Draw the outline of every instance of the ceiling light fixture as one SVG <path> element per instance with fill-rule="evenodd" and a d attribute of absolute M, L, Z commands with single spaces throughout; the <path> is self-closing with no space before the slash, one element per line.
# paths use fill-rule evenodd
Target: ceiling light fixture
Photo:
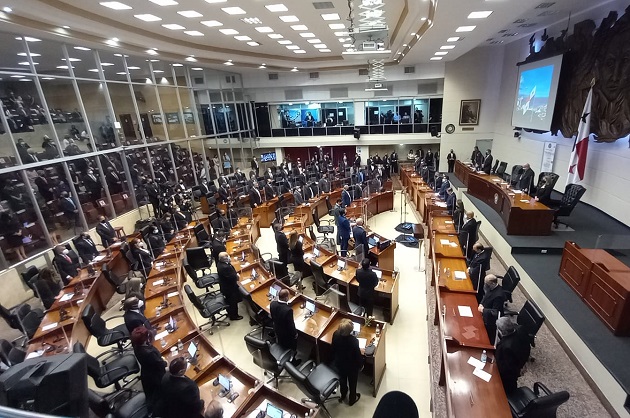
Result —
<path fill-rule="evenodd" d="M 284 16 L 279 16 L 280 20 L 281 20 L 286 23 L 297 22 L 299 22 L 299 19 L 294 15 L 286 15 Z"/>
<path fill-rule="evenodd" d="M 473 31 L 476 27 L 477 26 L 461 26 L 456 29 L 456 32 L 469 32 Z"/>
<path fill-rule="evenodd" d="M 494 11 L 475 11 L 477 12 L 473 12 L 468 15 L 468 19 L 481 19 L 489 17 L 493 12 Z"/>
<path fill-rule="evenodd" d="M 287 45 L 292 44 L 292 41 L 288 40 L 281 40 L 276 42 L 280 43 L 279 44 L 283 45 Z"/>
<path fill-rule="evenodd" d="M 304 31 L 308 30 L 308 27 L 305 25 L 292 25 L 291 28 L 296 31 Z"/>
<path fill-rule="evenodd" d="M 115 10 L 129 10 L 133 8 L 123 3 L 116 1 L 108 1 L 106 2 L 100 2 L 100 5 Z"/>
<path fill-rule="evenodd" d="M 21 40 L 23 39 L 28 42 L 39 42 L 42 40 L 37 38 L 25 36 L 24 38 L 20 37 L 16 37 L 15 39 L 17 40 Z"/>
<path fill-rule="evenodd" d="M 329 49 L 319 49 L 319 52 L 325 53 L 329 53 L 332 51 Z"/>
<path fill-rule="evenodd" d="M 227 7 L 220 10 L 222 10 L 226 13 L 230 15 L 246 14 L 245 10 L 239 7 Z"/>
<path fill-rule="evenodd" d="M 326 21 L 329 21 L 340 20 L 340 17 L 338 13 L 330 13 L 326 14 L 321 14 L 322 19 Z"/>
<path fill-rule="evenodd" d="M 197 62 L 197 60 L 198 59 L 194 58 L 194 56 L 190 56 L 184 59 L 187 61 L 192 62 Z"/>
<path fill-rule="evenodd" d="M 449 37 L 447 40 L 447 42 L 456 42 L 461 39 L 460 38 L 460 37 Z"/>
<path fill-rule="evenodd" d="M 10 77 L 15 78 L 23 78 L 26 76 L 20 75 L 13 75 Z"/>
<path fill-rule="evenodd" d="M 32 53 L 28 54 L 29 55 L 32 57 L 42 56 L 40 55 L 42 54 L 35 53 Z M 23 52 L 17 53 L 18 56 L 27 56 L 27 55 L 27 53 Z"/>
<path fill-rule="evenodd" d="M 251 17 L 247 18 L 243 18 L 240 20 L 248 24 L 254 25 L 254 24 L 258 25 L 262 23 L 262 22 L 259 18 L 255 17 Z"/>
<path fill-rule="evenodd" d="M 103 67 L 112 66 L 116 64 L 106 62 L 102 62 L 101 65 Z"/>
<path fill-rule="evenodd" d="M 183 64 L 179 63 L 173 63 L 172 66 L 175 67 L 183 67 Z"/>
<path fill-rule="evenodd" d="M 129 70 L 140 70 L 141 68 L 137 66 L 130 66 L 126 68 Z"/>
<path fill-rule="evenodd" d="M 99 72 L 99 70 L 97 69 L 90 69 L 87 71 L 92 72 Z"/>
<path fill-rule="evenodd" d="M 300 49 L 300 47 L 296 45 L 287 45 L 286 48 L 290 50 L 296 50 Z"/>
<path fill-rule="evenodd" d="M 249 41 L 251 42 L 247 42 L 248 45 L 253 47 L 261 45 L 260 44 L 260 43 L 253 41 Z"/>
<path fill-rule="evenodd" d="M 345 24 L 341 23 L 332 23 L 334 24 L 329 24 L 330 29 L 336 30 L 341 29 L 345 29 Z"/>
<path fill-rule="evenodd" d="M 255 30 L 261 33 L 272 33 L 273 31 L 273 29 L 269 27 L 265 26 L 261 27 L 256 27 Z"/>
<path fill-rule="evenodd" d="M 304 38 L 314 38 L 315 36 L 315 34 L 308 32 L 303 32 L 299 34 L 301 35 L 300 36 Z"/>
<path fill-rule="evenodd" d="M 194 30 L 190 31 L 184 31 L 184 33 L 190 36 L 204 36 L 204 33 L 203 33 L 199 31 Z"/>
<path fill-rule="evenodd" d="M 314 48 L 321 49 L 327 49 L 327 45 L 325 44 L 313 44 Z"/>
<path fill-rule="evenodd" d="M 283 4 L 270 4 L 272 5 L 267 5 L 265 6 L 269 11 L 274 12 L 283 12 L 288 11 L 288 8 Z"/>
<path fill-rule="evenodd" d="M 41 80 L 55 80 L 55 78 L 51 77 L 45 77 L 41 78 Z"/>
<path fill-rule="evenodd" d="M 275 33 L 270 33 L 272 34 L 268 34 L 267 36 L 272 39 L 282 39 L 283 37 L 283 35 Z"/>
<path fill-rule="evenodd" d="M 148 22 L 160 21 L 163 20 L 159 17 L 151 14 L 137 14 L 139 15 L 134 15 L 134 17 L 143 21 Z"/>
<path fill-rule="evenodd" d="M 248 36 L 244 35 L 238 35 L 233 37 L 239 41 L 249 41 L 253 40 Z"/>
<path fill-rule="evenodd" d="M 232 29 L 220 29 L 219 31 L 225 35 L 237 35 L 240 33 L 236 30 Z"/>
<path fill-rule="evenodd" d="M 262 64 L 257 68 L 262 69 L 266 69 L 266 65 L 264 63 Z"/>
<path fill-rule="evenodd" d="M 151 2 L 160 6 L 165 6 L 178 5 L 178 2 L 171 0 L 148 0 L 151 1 Z"/>
<path fill-rule="evenodd" d="M 194 67 L 192 68 L 190 69 L 192 70 L 197 71 L 201 71 L 204 69 L 200 67 Z"/>
<path fill-rule="evenodd" d="M 163 24 L 162 27 L 163 27 L 170 30 L 180 30 L 187 29 L 183 26 L 178 24 Z"/>
<path fill-rule="evenodd" d="M 82 59 L 74 58 L 68 58 L 68 61 L 73 62 L 80 62 L 81 60 Z M 63 61 L 66 61 L 66 59 L 64 58 L 60 59 Z"/>
<path fill-rule="evenodd" d="M 455 46 L 453 45 L 445 45 L 440 47 L 441 50 L 450 50 L 455 48 Z"/>
<path fill-rule="evenodd" d="M 204 16 L 200 13 L 194 10 L 186 10 L 184 11 L 178 11 L 177 13 L 187 18 L 194 18 L 200 17 Z"/>
<path fill-rule="evenodd" d="M 296 68 L 298 67 L 292 67 L 294 68 L 290 71 L 293 72 L 297 72 L 300 71 Z"/>
<path fill-rule="evenodd" d="M 229 0 L 205 0 L 206 2 L 211 4 L 216 3 L 224 3 L 228 1 Z"/>
<path fill-rule="evenodd" d="M 233 60 L 229 60 L 226 62 L 224 62 L 224 66 L 225 65 L 231 66 L 234 65 L 232 61 Z"/>
<path fill-rule="evenodd" d="M 150 50 L 146 50 L 145 52 L 150 55 L 158 55 L 158 52 L 157 51 L 153 49 L 148 49 Z"/>
<path fill-rule="evenodd" d="M 308 39 L 307 42 L 313 44 L 318 44 L 323 42 L 319 39 Z"/>
<path fill-rule="evenodd" d="M 215 20 L 210 20 L 208 21 L 201 21 L 200 23 L 208 27 L 215 27 L 222 26 L 224 25 L 220 22 Z"/>
<path fill-rule="evenodd" d="M 80 46 L 77 46 L 73 47 L 74 49 L 84 51 L 89 51 L 92 49 L 85 47 Z"/>
<path fill-rule="evenodd" d="M 8 7 L 3 7 L 4 8 L 2 10 L 6 13 L 10 13 L 12 12 L 12 8 Z"/>
<path fill-rule="evenodd" d="M 433 56 L 435 57 L 431 57 L 430 60 L 435 60 L 433 61 L 442 60 L 442 57 L 440 56 Z"/>
<path fill-rule="evenodd" d="M 304 50 L 299 49 L 301 50 L 294 50 L 293 52 L 297 54 L 302 54 L 306 53 L 306 51 Z"/>
<path fill-rule="evenodd" d="M 443 56 L 448 54 L 448 52 L 446 51 L 440 51 L 442 52 L 437 52 L 433 55 L 439 56 Z"/>
<path fill-rule="evenodd" d="M 347 36 L 350 34 L 346 31 L 337 31 L 339 32 L 334 32 L 334 35 L 338 37 L 342 37 Z"/>

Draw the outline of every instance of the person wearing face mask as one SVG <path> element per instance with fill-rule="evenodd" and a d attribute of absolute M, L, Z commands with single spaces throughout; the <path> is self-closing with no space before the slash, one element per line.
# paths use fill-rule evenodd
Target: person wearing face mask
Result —
<path fill-rule="evenodd" d="M 166 372 L 167 363 L 162 357 L 159 351 L 153 346 L 154 336 L 148 329 L 143 326 L 139 326 L 132 331 L 130 337 L 135 355 L 141 367 L 141 371 L 140 378 L 145 395 L 149 412 L 151 412 L 157 400 L 157 394 L 158 394 L 162 379 Z"/>
<path fill-rule="evenodd" d="M 188 220 L 186 216 L 181 210 L 179 206 L 174 207 L 173 220 L 175 224 L 177 230 L 180 230 L 186 228 L 188 224 Z"/>
<path fill-rule="evenodd" d="M 496 325 L 498 332 L 499 340 L 496 346 L 495 355 L 496 362 L 505 391 L 508 395 L 513 391 L 517 389 L 517 381 L 521 373 L 521 370 L 527 362 L 529 358 L 531 349 L 530 340 L 525 329 L 512 321 L 508 315 L 500 318 L 496 321 Z"/>
<path fill-rule="evenodd" d="M 490 174 L 492 166 L 493 158 L 491 154 L 491 150 L 487 148 L 486 153 L 486 154 L 483 160 L 482 167 L 482 171 L 486 174 Z"/>
<path fill-rule="evenodd" d="M 102 245 L 107 248 L 112 244 L 118 240 L 115 229 L 113 227 L 102 214 L 99 218 L 99 222 L 96 228 L 96 233 L 100 236 L 102 241 Z"/>
<path fill-rule="evenodd" d="M 160 385 L 159 398 L 158 402 L 156 406 L 154 416 L 165 418 L 200 418 L 204 411 L 204 401 L 200 396 L 200 392 L 196 383 L 185 375 L 188 365 L 184 357 L 177 357 L 171 361 L 168 371 L 164 376 Z"/>
<path fill-rule="evenodd" d="M 256 182 L 255 182 L 250 190 L 249 194 L 250 202 L 251 207 L 254 208 L 258 207 L 262 202 L 262 197 L 260 192 L 258 183 Z"/>
<path fill-rule="evenodd" d="M 156 258 L 160 256 L 163 252 L 165 248 L 166 244 L 162 235 L 158 227 L 155 224 L 151 229 L 148 238 L 149 245 L 152 252 L 153 257 Z"/>
<path fill-rule="evenodd" d="M 94 242 L 90 236 L 88 232 L 82 232 L 78 238 L 74 242 L 76 248 L 79 255 L 82 259 L 84 263 L 88 263 L 92 261 L 93 258 L 99 255 L 99 252 Z"/>
<path fill-rule="evenodd" d="M 237 168 L 237 170 L 234 176 L 237 181 L 237 183 L 242 184 L 244 184 L 246 181 L 246 177 L 244 173 L 243 174 L 240 168 Z"/>
<path fill-rule="evenodd" d="M 137 269 L 143 272 L 146 278 L 151 269 L 154 259 L 150 251 L 146 248 L 146 244 L 138 238 L 136 238 L 131 241 L 130 246 L 130 251 L 135 260 L 138 264 Z"/>
<path fill-rule="evenodd" d="M 91 200 L 95 201 L 101 198 L 102 185 L 100 181 L 94 172 L 92 168 L 88 168 L 86 174 L 82 180 L 86 188 L 89 192 L 91 196 Z"/>
<path fill-rule="evenodd" d="M 272 181 L 274 177 L 272 172 L 271 168 L 267 168 L 267 169 L 264 174 L 264 179 L 267 180 L 272 179 Z"/>
<path fill-rule="evenodd" d="M 61 278 L 66 286 L 72 279 L 78 275 L 79 266 L 78 262 L 74 261 L 70 256 L 70 252 L 64 245 L 59 245 L 54 248 L 53 252 L 55 253 L 53 260 L 53 262 L 56 266 L 60 274 Z"/>
<path fill-rule="evenodd" d="M 478 302 L 483 295 L 482 289 L 479 289 L 481 282 L 481 278 L 484 277 L 489 264 L 490 251 L 485 251 L 484 245 L 480 242 L 476 242 L 473 246 L 473 252 L 474 254 L 469 264 L 468 272 L 475 290 L 478 290 Z"/>
<path fill-rule="evenodd" d="M 224 231 L 218 230 L 214 235 L 213 239 L 211 243 L 211 255 L 214 260 L 215 264 L 218 265 L 219 259 L 219 254 L 227 251 L 225 244 L 226 240 Z"/>
<path fill-rule="evenodd" d="M 498 284 L 498 280 L 496 276 L 492 274 L 487 274 L 484 280 L 484 293 L 477 310 L 482 313 L 484 322 L 491 344 L 494 344 L 496 332 L 496 321 L 499 316 L 503 314 L 503 308 L 505 300 L 505 296 L 502 287 Z"/>
<path fill-rule="evenodd" d="M 186 187 L 184 183 L 183 179 L 180 179 L 178 183 L 175 187 L 175 193 L 183 193 L 186 191 Z"/>
<path fill-rule="evenodd" d="M 239 276 L 230 262 L 230 258 L 227 252 L 221 252 L 218 256 L 217 271 L 219 278 L 220 291 L 223 295 L 229 305 L 227 311 L 230 320 L 240 320 L 244 318 L 238 314 L 238 304 L 242 299 L 239 286 Z"/>
<path fill-rule="evenodd" d="M 294 202 L 296 206 L 304 204 L 304 200 L 301 193 L 301 188 L 299 187 L 295 187 L 293 192 Z"/>
<path fill-rule="evenodd" d="M 460 229 L 459 235 L 459 239 L 460 247 L 465 251 L 464 255 L 466 256 L 467 260 L 471 260 L 474 254 L 473 251 L 473 246 L 477 236 L 477 224 L 474 218 L 474 212 L 470 211 L 467 211 L 464 216 L 463 222 L 464 222 Z"/>
<path fill-rule="evenodd" d="M 124 313 L 123 315 L 124 323 L 130 334 L 138 327 L 144 327 L 154 336 L 156 331 L 144 314 L 144 307 L 145 305 L 144 300 L 136 296 L 131 296 L 126 298 L 123 304 Z"/>

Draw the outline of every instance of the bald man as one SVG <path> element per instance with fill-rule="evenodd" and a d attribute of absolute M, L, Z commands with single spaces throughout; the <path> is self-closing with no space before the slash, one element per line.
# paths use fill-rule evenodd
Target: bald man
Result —
<path fill-rule="evenodd" d="M 366 230 L 364 228 L 364 222 L 362 218 L 357 218 L 356 223 L 352 230 L 352 232 L 355 242 L 355 247 L 356 249 L 359 245 L 363 245 L 363 249 L 364 257 L 368 257 L 369 250 L 367 234 Z"/>
<path fill-rule="evenodd" d="M 520 176 L 518 182 L 517 187 L 524 192 L 527 193 L 533 192 L 534 182 L 534 172 L 531 168 L 529 163 L 525 163 L 523 166 L 523 171 Z"/>
<path fill-rule="evenodd" d="M 297 339 L 298 335 L 296 329 L 294 321 L 293 311 L 288 302 L 290 294 L 287 289 L 283 289 L 279 292 L 278 299 L 271 302 L 270 307 L 270 311 L 274 329 L 277 339 L 277 341 L 283 348 L 295 350 L 297 349 Z"/>
<path fill-rule="evenodd" d="M 477 237 L 477 223 L 474 217 L 474 212 L 470 211 L 466 211 L 464 218 L 464 222 L 460 230 L 459 236 L 459 240 L 461 248 L 465 251 L 464 253 L 469 261 L 471 260 L 474 254 L 473 251 L 473 246 L 476 241 Z"/>
<path fill-rule="evenodd" d="M 200 397 L 200 392 L 196 383 L 185 375 L 188 365 L 184 357 L 177 357 L 170 363 L 168 372 L 163 376 L 159 393 L 158 410 L 156 416 L 167 418 L 199 418 L 204 410 L 204 402 Z"/>
<path fill-rule="evenodd" d="M 221 252 L 218 256 L 217 271 L 219 278 L 220 291 L 225 298 L 229 306 L 227 310 L 230 320 L 240 320 L 244 318 L 238 314 L 238 304 L 242 299 L 242 298 L 239 288 L 239 276 L 230 262 L 230 258 L 227 252 Z"/>

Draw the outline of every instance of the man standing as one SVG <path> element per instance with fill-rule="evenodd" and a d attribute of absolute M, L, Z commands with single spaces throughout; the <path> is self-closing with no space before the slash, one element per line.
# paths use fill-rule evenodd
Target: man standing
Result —
<path fill-rule="evenodd" d="M 229 306 L 227 310 L 228 314 L 230 320 L 240 320 L 244 318 L 238 314 L 238 304 L 242 299 L 238 283 L 239 276 L 230 262 L 230 258 L 227 252 L 221 252 L 218 257 L 219 261 L 217 264 L 217 272 L 219 276 L 219 282 L 220 290 L 227 302 Z"/>
<path fill-rule="evenodd" d="M 251 168 L 255 173 L 257 178 L 259 175 L 259 164 L 256 157 L 255 156 L 252 159 L 251 164 Z"/>
<path fill-rule="evenodd" d="M 491 344 L 494 344 L 496 332 L 496 321 L 501 313 L 501 316 L 503 313 L 503 307 L 505 300 L 505 295 L 502 287 L 498 284 L 498 280 L 495 275 L 489 274 L 484 278 L 484 292 L 483 297 L 478 307 L 478 311 L 482 313 L 484 322 Z"/>
<path fill-rule="evenodd" d="M 102 241 L 102 245 L 107 248 L 117 240 L 115 229 L 113 227 L 102 214 L 99 218 L 99 223 L 96 227 L 96 233 L 100 236 Z"/>
<path fill-rule="evenodd" d="M 75 242 L 75 247 L 80 256 L 86 264 L 92 261 L 94 257 L 99 255 L 99 252 L 95 244 L 87 232 L 82 232 L 78 238 Z"/>
<path fill-rule="evenodd" d="M 398 173 L 398 157 L 396 151 L 391 152 L 390 161 L 392 168 L 392 172 L 394 173 Z"/>
<path fill-rule="evenodd" d="M 530 342 L 526 332 L 522 327 L 513 322 L 509 316 L 500 317 L 496 322 L 496 326 L 498 330 L 499 340 L 496 347 L 495 354 L 496 361 L 504 388 L 507 394 L 517 389 L 517 381 L 522 369 L 529 359 L 530 353 Z"/>
<path fill-rule="evenodd" d="M 525 193 L 529 193 L 533 192 L 534 180 L 534 172 L 531 168 L 529 163 L 525 163 L 523 166 L 523 171 L 520 176 L 518 182 L 517 187 Z"/>
<path fill-rule="evenodd" d="M 327 174 L 325 173 L 324 173 L 318 184 L 320 194 L 321 193 L 329 193 L 330 191 L 330 183 L 327 178 Z"/>
<path fill-rule="evenodd" d="M 91 168 L 88 168 L 86 176 L 83 180 L 87 190 L 90 192 L 92 202 L 101 198 L 102 185 L 99 180 L 96 176 Z"/>
<path fill-rule="evenodd" d="M 155 329 L 151 324 L 144 314 L 144 301 L 135 296 L 131 296 L 124 300 L 123 308 L 125 312 L 123 316 L 125 325 L 130 334 L 138 327 L 144 327 L 154 335 L 155 335 Z"/>
<path fill-rule="evenodd" d="M 345 209 L 341 208 L 339 211 L 338 224 L 339 222 L 338 229 L 338 235 L 340 240 L 341 252 L 342 258 L 347 256 L 348 243 L 350 236 L 350 232 L 351 230 L 349 220 L 345 216 Z"/>
<path fill-rule="evenodd" d="M 371 317 L 373 313 L 373 309 L 375 294 L 375 288 L 379 282 L 378 278 L 375 272 L 370 269 L 370 261 L 368 258 L 364 258 L 361 263 L 362 268 L 356 270 L 356 278 L 359 284 L 358 294 L 361 306 L 365 308 L 367 317 Z"/>
<path fill-rule="evenodd" d="M 204 401 L 200 397 L 200 392 L 196 383 L 185 375 L 188 365 L 187 360 L 183 357 L 178 357 L 170 362 L 169 370 L 164 376 L 161 383 L 159 394 L 160 395 L 155 416 L 166 418 L 198 418 L 202 416 L 204 407 Z"/>
<path fill-rule="evenodd" d="M 273 179 L 269 178 L 266 183 L 264 188 L 265 198 L 268 201 L 276 197 L 276 192 L 274 189 L 273 183 Z"/>
<path fill-rule="evenodd" d="M 282 226 L 279 222 L 274 225 L 275 238 L 277 246 L 278 258 L 280 261 L 286 265 L 288 264 L 289 256 L 289 244 L 288 239 L 285 234 L 282 230 Z"/>
<path fill-rule="evenodd" d="M 53 262 L 57 267 L 61 278 L 63 282 L 67 285 L 72 279 L 78 275 L 79 264 L 73 261 L 69 255 L 70 251 L 63 245 L 59 245 L 54 248 L 54 255 Z"/>
<path fill-rule="evenodd" d="M 249 192 L 250 202 L 251 207 L 254 208 L 258 207 L 262 202 L 262 198 L 259 190 L 259 186 L 257 182 L 254 182 L 252 187 Z"/>
<path fill-rule="evenodd" d="M 294 202 L 294 203 L 296 206 L 301 205 L 304 203 L 304 200 L 300 191 L 300 187 L 295 187 L 293 192 Z"/>
<path fill-rule="evenodd" d="M 464 223 L 460 229 L 459 238 L 460 247 L 464 250 L 464 254 L 468 260 L 471 260 L 473 256 L 473 246 L 476 240 L 477 234 L 477 223 L 474 217 L 474 212 L 470 211 L 466 211 L 464 218 Z"/>
<path fill-rule="evenodd" d="M 369 249 L 367 234 L 363 226 L 364 222 L 362 218 L 357 218 L 356 224 L 352 230 L 352 234 L 354 238 L 355 242 L 355 247 L 356 249 L 359 245 L 363 245 L 363 249 L 364 257 L 368 259 Z"/>
<path fill-rule="evenodd" d="M 293 310 L 288 303 L 290 294 L 287 289 L 283 289 L 279 292 L 278 299 L 271 302 L 270 307 L 270 312 L 274 330 L 278 344 L 285 349 L 296 350 L 298 334 L 295 327 Z"/>
<path fill-rule="evenodd" d="M 454 167 L 456 159 L 456 155 L 453 150 L 452 148 L 447 156 L 448 168 L 448 172 L 450 173 L 454 172 Z"/>
<path fill-rule="evenodd" d="M 490 174 L 492 166 L 493 158 L 492 154 L 491 156 L 491 151 L 492 150 L 488 149 L 486 151 L 486 155 L 483 161 L 482 167 L 482 171 L 486 174 Z"/>
<path fill-rule="evenodd" d="M 156 258 L 160 256 L 164 250 L 166 245 L 165 241 L 157 226 L 153 225 L 149 233 L 148 240 L 149 245 L 152 252 L 153 257 Z"/>
<path fill-rule="evenodd" d="M 342 199 L 342 204 L 341 206 L 345 208 L 346 207 L 350 206 L 352 202 L 352 198 L 350 194 L 348 189 L 348 185 L 344 185 L 343 190 L 341 195 Z"/>

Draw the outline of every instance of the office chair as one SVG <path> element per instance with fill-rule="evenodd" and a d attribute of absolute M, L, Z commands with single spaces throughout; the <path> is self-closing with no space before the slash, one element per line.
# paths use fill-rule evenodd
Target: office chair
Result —
<path fill-rule="evenodd" d="M 551 182 L 550 186 L 552 190 L 556 183 L 559 178 L 559 175 L 555 173 L 551 172 L 541 172 L 538 177 L 538 181 L 536 186 L 536 190 L 542 186 L 542 181 L 545 177 L 549 177 L 551 178 Z"/>
<path fill-rule="evenodd" d="M 202 247 L 205 248 L 209 248 L 211 245 L 211 238 L 207 231 L 205 229 L 202 224 L 198 224 L 195 228 L 194 232 L 197 240 L 197 244 Z M 202 227 L 199 229 L 196 227 L 198 226 Z"/>
<path fill-rule="evenodd" d="M 515 289 L 520 281 L 520 276 L 517 270 L 512 266 L 510 266 L 504 276 L 496 276 L 502 280 L 501 285 L 505 293 L 506 305 L 508 302 L 512 304 L 512 294 Z"/>
<path fill-rule="evenodd" d="M 329 241 L 328 234 L 334 233 L 334 226 L 330 225 L 332 221 L 328 220 L 320 221 L 319 217 L 315 208 L 312 213 L 313 220 L 318 232 L 319 233 L 325 236 L 318 241 L 321 243 Z M 321 225 L 321 222 L 327 222 L 329 225 Z"/>
<path fill-rule="evenodd" d="M 217 294 L 220 290 L 214 290 L 214 285 L 219 285 L 219 278 L 217 273 L 211 273 L 198 275 L 198 270 L 193 269 L 185 258 L 183 261 L 183 266 L 188 276 L 192 279 L 195 284 L 197 288 L 206 290 L 206 294 Z M 212 291 L 209 289 L 213 289 Z"/>
<path fill-rule="evenodd" d="M 96 338 L 99 346 L 106 347 L 116 344 L 118 349 L 112 349 L 108 351 L 113 353 L 118 352 L 123 352 L 125 347 L 125 343 L 129 340 L 130 336 L 125 324 L 124 323 L 111 329 L 107 327 L 106 322 L 115 318 L 122 318 L 121 315 L 115 316 L 106 320 L 103 320 L 100 315 L 96 313 L 92 305 L 88 304 L 83 310 L 81 314 L 81 319 L 92 336 Z"/>
<path fill-rule="evenodd" d="M 11 366 L 23 362 L 26 356 L 26 352 L 16 347 L 5 339 L 0 339 L 0 356 L 2 360 L 7 366 Z"/>
<path fill-rule="evenodd" d="M 513 165 L 511 172 L 511 174 L 504 174 L 503 178 L 504 180 L 509 182 L 511 186 L 513 186 L 517 184 L 520 175 L 523 171 L 523 169 L 522 165 Z"/>
<path fill-rule="evenodd" d="M 331 279 L 326 279 L 322 264 L 319 264 L 313 260 L 311 260 L 311 270 L 313 274 L 314 280 L 314 284 L 313 282 L 314 289 L 316 296 L 320 296 L 330 287 Z"/>
<path fill-rule="evenodd" d="M 497 176 L 503 178 L 503 176 L 507 168 L 507 161 L 506 163 L 505 161 L 500 163 L 495 173 Z"/>
<path fill-rule="evenodd" d="M 193 269 L 198 272 L 199 271 L 204 275 L 209 274 L 212 265 L 213 259 L 206 253 L 205 248 L 201 247 L 192 247 L 186 249 L 186 256 L 185 258 L 191 267 Z"/>
<path fill-rule="evenodd" d="M 204 327 L 210 326 L 210 335 L 213 335 L 212 327 L 219 325 L 230 326 L 230 323 L 226 320 L 228 304 L 224 297 L 219 294 L 206 294 L 200 297 L 195 294 L 187 283 L 184 287 L 186 295 L 202 317 L 210 320 L 206 323 L 198 326 L 200 330 Z"/>
<path fill-rule="evenodd" d="M 491 170 L 491 174 L 496 174 L 497 168 L 500 162 L 498 159 L 495 159 L 494 165 Z"/>
<path fill-rule="evenodd" d="M 132 292 L 136 292 L 137 293 L 141 292 L 146 282 L 146 279 L 138 277 L 137 278 L 127 279 L 127 277 L 121 277 L 116 274 L 110 270 L 107 264 L 103 264 L 101 270 L 107 282 L 115 289 L 116 293 L 123 295 L 127 295 Z M 124 298 L 121 302 L 124 302 Z"/>
<path fill-rule="evenodd" d="M 391 418 L 395 417 L 418 418 L 419 416 L 418 410 L 416 404 L 410 396 L 403 392 L 397 391 L 390 391 L 383 396 L 379 402 L 373 414 L 373 418 Z"/>
<path fill-rule="evenodd" d="M 513 418 L 556 418 L 557 408 L 569 400 L 570 395 L 567 391 L 551 392 L 545 385 L 540 382 L 535 382 L 533 391 L 528 387 L 520 387 L 516 390 L 508 395 L 508 400 Z"/>
<path fill-rule="evenodd" d="M 85 354 L 87 358 L 87 373 L 94 381 L 97 387 L 104 388 L 114 385 L 116 391 L 120 391 L 125 386 L 130 384 L 135 381 L 137 377 L 130 380 L 126 380 L 129 376 L 140 373 L 140 369 L 139 365 L 134 354 L 124 354 L 117 356 L 112 360 L 102 365 L 99 359 L 104 353 L 95 358 L 87 353 L 81 342 L 76 342 L 73 347 L 73 352 Z M 124 383 L 122 386 L 121 381 Z"/>
<path fill-rule="evenodd" d="M 19 331 L 23 334 L 21 337 L 16 338 L 13 342 L 23 339 L 22 346 L 26 345 L 28 339 L 32 338 L 39 326 L 44 316 L 43 310 L 36 308 L 33 309 L 29 304 L 25 303 L 11 310 L 8 309 L 1 305 L 0 306 L 0 314 L 10 327 Z"/>
<path fill-rule="evenodd" d="M 261 332 L 261 338 L 264 338 L 265 329 L 269 331 L 273 330 L 273 323 L 268 313 L 254 302 L 249 292 L 242 287 L 239 287 L 240 292 L 246 308 L 249 318 L 249 325 L 256 327 L 249 332 L 250 335 L 260 330 Z"/>
<path fill-rule="evenodd" d="M 244 338 L 248 350 L 252 356 L 254 364 L 255 364 L 263 369 L 265 376 L 271 375 L 271 377 L 266 383 L 274 381 L 276 389 L 280 379 L 286 379 L 290 377 L 281 375 L 287 363 L 288 365 L 294 358 L 296 354 L 294 350 L 284 348 L 277 343 L 271 343 L 270 341 L 260 339 L 248 334 Z"/>
<path fill-rule="evenodd" d="M 332 210 L 333 210 L 332 204 L 331 204 L 329 196 L 326 196 L 325 200 L 327 208 L 327 213 L 331 216 L 333 216 Z"/>
<path fill-rule="evenodd" d="M 285 368 L 297 386 L 308 398 L 302 399 L 302 403 L 309 401 L 315 403 L 331 417 L 330 413 L 324 403 L 339 396 L 331 397 L 339 385 L 339 377 L 336 372 L 324 363 L 317 365 L 311 360 L 302 365 L 298 368 L 290 362 L 285 362 Z"/>
<path fill-rule="evenodd" d="M 364 307 L 350 301 L 349 294 L 344 294 L 342 293 L 339 299 L 341 309 L 347 312 L 354 314 L 358 316 L 364 316 L 366 311 Z"/>
<path fill-rule="evenodd" d="M 150 416 L 146 402 L 146 398 L 144 392 L 139 392 L 115 406 L 115 402 L 112 396 L 103 396 L 88 388 L 88 402 L 90 411 L 94 413 L 97 417 L 108 418 L 145 418 Z M 114 392 L 114 398 L 120 395 L 116 392 Z"/>
<path fill-rule="evenodd" d="M 308 227 L 309 235 L 310 239 L 317 243 L 317 237 L 314 232 L 313 229 L 312 225 Z"/>
<path fill-rule="evenodd" d="M 568 184 L 565 189 L 565 191 L 559 207 L 555 210 L 553 224 L 557 228 L 559 224 L 565 225 L 566 228 L 569 225 L 565 223 L 558 220 L 559 216 L 565 217 L 570 216 L 573 210 L 582 197 L 586 190 L 583 186 L 575 184 Z"/>
<path fill-rule="evenodd" d="M 545 317 L 536 304 L 528 300 L 527 300 L 519 312 L 505 311 L 503 315 L 517 316 L 517 324 L 521 326 L 527 334 L 530 340 L 530 345 L 535 348 L 535 341 L 537 333 L 545 321 Z M 534 361 L 536 359 L 530 356 L 530 361 Z"/>
<path fill-rule="evenodd" d="M 35 266 L 29 266 L 26 271 L 25 271 L 21 273 L 20 274 L 25 285 L 29 286 L 31 289 L 35 290 L 31 284 L 31 279 L 38 275 L 39 273 L 39 269 Z"/>

